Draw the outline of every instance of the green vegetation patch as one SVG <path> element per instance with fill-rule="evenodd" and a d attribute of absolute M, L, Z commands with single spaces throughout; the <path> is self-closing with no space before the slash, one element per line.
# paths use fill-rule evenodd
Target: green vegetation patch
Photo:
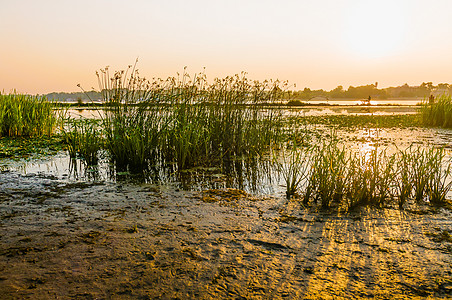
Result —
<path fill-rule="evenodd" d="M 307 116 L 305 117 L 301 116 L 288 118 L 286 122 L 301 124 L 316 124 L 325 125 L 333 127 L 357 128 L 358 127 L 363 128 L 367 127 L 378 128 L 403 128 L 418 127 L 422 125 L 420 116 L 416 114 L 397 114 L 392 115 L 335 115 L 313 116 Z"/>
<path fill-rule="evenodd" d="M 26 158 L 33 155 L 41 156 L 52 155 L 57 153 L 57 152 L 66 148 L 65 144 L 63 141 L 62 137 L 53 135 L 54 136 L 30 137 L 25 138 L 23 137 L 6 137 L 0 138 L 0 158 L 11 158 L 15 159 Z"/>
<path fill-rule="evenodd" d="M 53 109 L 53 104 L 44 97 L 37 97 L 26 95 L 17 94 L 1 95 L 0 93 L 0 137 L 27 136 L 33 136 L 50 135 L 53 131 L 57 122 L 57 118 L 54 114 Z"/>
<path fill-rule="evenodd" d="M 274 102 L 281 99 L 282 94 L 279 82 L 266 81 L 261 83 L 247 79 L 245 74 L 231 76 L 208 83 L 204 74 L 199 74 L 192 77 L 185 73 L 177 78 L 160 79 L 150 82 L 139 76 L 133 69 L 126 72 L 117 72 L 111 79 L 107 70 L 102 70 L 98 74 L 102 92 L 102 98 L 107 108 L 99 129 L 105 140 L 105 148 L 118 170 L 137 173 L 163 165 L 175 164 L 179 170 L 202 166 L 220 166 L 225 161 L 229 161 L 237 157 L 257 157 L 270 149 L 271 145 L 281 140 L 280 112 L 276 111 L 264 112 L 260 104 Z M 80 138 L 77 148 L 82 149 L 89 148 L 95 139 L 95 132 L 86 126 L 81 130 L 73 130 Z M 74 141 L 75 134 L 67 134 L 69 142 Z"/>
<path fill-rule="evenodd" d="M 422 121 L 424 125 L 429 126 L 438 127 L 452 128 L 452 98 L 449 96 L 442 96 L 430 103 L 426 103 L 422 105 L 421 112 Z"/>
<path fill-rule="evenodd" d="M 65 124 L 65 126 L 62 131 L 62 135 L 70 156 L 72 158 L 81 157 L 89 165 L 95 165 L 99 160 L 99 152 L 104 142 L 99 127 L 100 120 L 82 119 L 68 119 Z"/>
<path fill-rule="evenodd" d="M 452 174 L 452 161 L 444 148 L 432 148 L 410 147 L 392 154 L 387 154 L 385 149 L 373 149 L 365 154 L 349 151 L 335 141 L 307 148 L 292 148 L 292 154 L 284 157 L 290 157 L 281 164 L 278 170 L 285 180 L 287 197 L 296 196 L 303 200 L 303 204 L 307 205 L 311 202 L 318 204 L 323 208 L 338 207 L 349 209 L 367 205 L 381 207 L 397 204 L 402 209 L 408 201 L 414 201 L 419 204 L 429 203 L 435 206 L 448 206 L 447 193 L 452 189 L 452 182 L 449 178 Z"/>

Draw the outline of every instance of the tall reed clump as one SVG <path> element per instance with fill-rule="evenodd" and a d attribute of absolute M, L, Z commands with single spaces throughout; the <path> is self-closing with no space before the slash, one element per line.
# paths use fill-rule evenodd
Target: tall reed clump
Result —
<path fill-rule="evenodd" d="M 161 136 L 165 133 L 170 121 L 168 110 L 166 103 L 168 93 L 163 93 L 164 88 L 159 81 L 151 83 L 138 75 L 137 70 L 129 68 L 130 74 L 124 71 L 115 72 L 111 79 L 107 68 L 97 73 L 102 96 L 106 104 L 106 110 L 102 122 L 104 131 L 106 148 L 119 170 L 124 170 L 128 168 L 132 171 L 140 171 L 148 168 L 149 164 L 154 164 L 157 159 L 160 147 L 163 140 Z"/>
<path fill-rule="evenodd" d="M 410 197 L 419 203 L 426 201 L 436 205 L 440 205 L 446 203 L 446 196 L 452 187 L 452 169 L 451 158 L 447 156 L 445 148 L 430 148 L 426 149 L 418 147 L 410 147 L 397 153 L 397 165 L 396 184 L 400 208 Z"/>
<path fill-rule="evenodd" d="M 392 204 L 397 204 L 401 209 L 409 200 L 413 203 L 429 203 L 435 205 L 441 205 L 447 202 L 446 196 L 452 187 L 452 163 L 444 148 L 433 148 L 410 147 L 404 150 L 400 150 L 390 155 L 384 150 L 373 149 L 365 154 L 349 152 L 335 142 L 322 145 L 310 154 L 310 171 L 306 173 L 307 168 L 291 161 L 285 169 L 291 170 L 291 174 L 307 173 L 303 182 L 296 182 L 301 188 L 297 190 L 302 196 L 304 204 L 312 201 L 324 208 L 330 208 L 333 204 L 350 209 L 365 205 L 381 207 Z M 288 190 L 290 182 L 287 182 Z"/>
<path fill-rule="evenodd" d="M 210 145 L 213 155 L 223 158 L 229 159 L 235 156 L 250 155 L 259 155 L 268 150 L 271 144 L 279 142 L 282 132 L 280 113 L 273 110 L 263 110 L 261 104 L 275 102 L 279 100 L 282 94 L 279 86 L 279 82 L 266 81 L 262 82 L 247 80 L 245 72 L 240 75 L 231 76 L 223 79 L 217 79 L 206 90 L 208 97 L 208 123 L 210 135 Z"/>
<path fill-rule="evenodd" d="M 278 82 L 250 82 L 244 74 L 215 80 L 213 84 L 209 84 L 204 74 L 198 74 L 192 78 L 185 71 L 181 76 L 150 81 L 140 77 L 134 67 L 130 66 L 128 70 L 116 72 L 111 78 L 107 69 L 101 70 L 98 76 L 103 98 L 107 105 L 103 123 L 106 141 L 106 147 L 117 167 L 139 172 L 153 166 L 171 163 L 176 163 L 179 170 L 201 165 L 219 165 L 225 159 L 231 159 L 238 156 L 254 156 L 268 150 L 271 144 L 281 136 L 279 121 L 275 113 L 262 111 L 260 104 L 273 101 L 276 97 L 280 97 L 281 90 L 277 87 Z"/>
<path fill-rule="evenodd" d="M 211 138 L 211 134 L 209 126 L 209 116 L 206 102 L 209 98 L 205 90 L 206 79 L 204 74 L 197 74 L 192 78 L 184 72 L 180 77 L 167 80 L 166 90 L 170 92 L 170 97 L 167 98 L 170 106 L 168 113 L 170 118 L 164 142 L 167 146 L 164 148 L 165 158 L 169 161 L 175 161 L 179 169 L 185 169 L 210 160 L 210 150 L 209 142 Z"/>
<path fill-rule="evenodd" d="M 4 136 L 8 137 L 19 136 L 33 136 L 50 135 L 56 127 L 57 118 L 53 111 L 53 104 L 48 101 L 46 97 L 42 97 L 19 94 L 0 95 L 0 137 Z"/>
<path fill-rule="evenodd" d="M 427 126 L 436 126 L 448 128 L 452 128 L 452 101 L 451 96 L 442 95 L 436 99 L 434 103 L 427 103 L 427 102 L 422 105 L 420 110 L 422 118 L 423 124 Z"/>

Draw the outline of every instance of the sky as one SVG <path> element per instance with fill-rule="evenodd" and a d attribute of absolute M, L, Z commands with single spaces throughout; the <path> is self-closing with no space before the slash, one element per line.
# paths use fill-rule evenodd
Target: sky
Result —
<path fill-rule="evenodd" d="M 330 90 L 340 85 L 346 87 L 377 83 L 380 88 L 406 84 L 419 85 L 423 82 L 452 83 L 452 0 L 446 0 L 240 0 L 76 0 L 0 0 L 0 92 L 7 93 L 15 90 L 20 93 L 38 94 L 79 91 L 78 83 L 86 90 L 98 89 L 95 71 L 108 66 L 113 70 L 125 69 L 138 58 L 140 74 L 148 78 L 174 76 L 186 67 L 189 74 L 205 71 L 209 79 L 247 72 L 248 78 L 257 80 L 272 79 L 287 80 L 294 90 L 305 88 Z"/>

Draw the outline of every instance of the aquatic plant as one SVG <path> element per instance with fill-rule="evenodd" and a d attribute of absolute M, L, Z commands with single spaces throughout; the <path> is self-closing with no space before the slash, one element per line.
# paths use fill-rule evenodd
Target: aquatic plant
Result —
<path fill-rule="evenodd" d="M 308 165 L 302 165 L 295 160 L 289 161 L 291 163 L 285 172 L 290 175 L 304 174 L 304 181 L 296 181 L 297 186 L 304 188 L 297 191 L 302 195 L 303 204 L 308 204 L 310 200 L 324 208 L 329 208 L 333 204 L 350 209 L 366 205 L 381 207 L 395 203 L 401 208 L 410 200 L 420 203 L 429 202 L 436 205 L 442 205 L 447 201 L 446 196 L 452 187 L 452 167 L 451 160 L 447 158 L 445 150 L 432 147 L 427 149 L 419 147 L 410 147 L 404 150 L 399 150 L 392 154 L 387 154 L 385 149 L 380 150 L 376 148 L 364 154 L 358 152 L 346 151 L 344 147 L 334 141 L 320 145 L 310 155 Z M 291 191 L 293 185 L 290 180 L 286 180 L 287 191 Z M 303 157 L 303 154 L 296 152 L 297 157 Z M 292 178 L 286 174 L 286 178 Z"/>
<path fill-rule="evenodd" d="M 395 166 L 396 172 L 394 179 L 399 208 L 402 209 L 404 205 L 407 201 L 411 197 L 413 193 L 414 183 L 414 175 L 412 171 L 413 163 L 413 151 L 412 146 L 404 150 L 399 150 L 398 154 L 396 158 Z"/>
<path fill-rule="evenodd" d="M 13 93 L 15 94 L 4 95 L 0 94 L 0 137 L 26 136 L 25 137 L 33 136 L 50 135 L 55 128 L 57 121 L 57 117 L 53 111 L 53 106 L 52 102 L 48 101 L 46 97 L 33 96 Z"/>
<path fill-rule="evenodd" d="M 116 72 L 110 79 L 108 67 L 97 73 L 102 96 L 106 106 L 105 116 L 102 117 L 102 123 L 106 149 L 119 171 L 130 169 L 138 172 L 146 169 L 157 160 L 157 155 L 159 147 L 164 140 L 162 136 L 170 123 L 168 110 L 166 105 L 168 93 L 163 93 L 164 88 L 161 81 L 150 82 L 140 77 L 135 67 L 129 66 L 128 70 Z"/>
<path fill-rule="evenodd" d="M 440 148 L 428 152 L 429 157 L 430 175 L 428 186 L 428 197 L 430 202 L 435 205 L 440 205 L 446 203 L 446 197 L 447 193 L 451 190 L 452 184 L 452 179 L 449 177 L 452 175 L 451 162 L 451 158 L 446 159 L 446 152 L 444 148 Z"/>
<path fill-rule="evenodd" d="M 424 149 L 419 147 L 411 152 L 411 160 L 412 162 L 410 171 L 412 172 L 412 181 L 414 192 L 414 197 L 417 202 L 421 202 L 424 198 L 428 192 L 430 179 L 432 174 L 431 165 L 432 159 L 435 154 L 435 149 Z"/>
<path fill-rule="evenodd" d="M 278 82 L 265 82 L 249 81 L 244 74 L 218 79 L 209 85 L 204 74 L 197 74 L 192 78 L 185 72 L 177 77 L 171 77 L 165 80 L 155 79 L 151 82 L 140 76 L 131 65 L 128 70 L 116 72 L 110 79 L 108 69 L 101 70 L 98 76 L 103 98 L 107 106 L 105 115 L 102 123 L 106 140 L 106 148 L 115 164 L 121 169 L 128 169 L 138 172 L 159 164 L 175 163 L 180 170 L 200 165 L 214 165 L 241 156 L 257 156 L 269 150 L 271 144 L 278 140 L 281 135 L 278 113 L 263 111 L 259 104 L 274 101 L 274 97 L 279 97 Z"/>
<path fill-rule="evenodd" d="M 65 145 L 60 135 L 53 134 L 55 135 L 49 135 L 26 137 L 4 137 L 0 138 L 0 158 L 13 158 L 11 159 L 27 158 L 31 156 L 46 156 L 55 154 L 59 151 L 63 150 Z"/>
<path fill-rule="evenodd" d="M 421 124 L 419 115 L 415 114 L 405 114 L 383 115 L 362 115 L 347 114 L 343 115 L 329 115 L 309 116 L 297 115 L 288 117 L 284 119 L 284 124 L 298 124 L 302 123 L 313 124 L 319 124 L 326 125 L 330 127 L 341 128 L 402 128 L 415 127 Z"/>
<path fill-rule="evenodd" d="M 452 101 L 451 96 L 443 95 L 437 98 L 436 98 L 434 102 L 430 103 L 426 101 L 421 105 L 420 113 L 422 118 L 423 124 L 427 126 L 437 126 L 441 127 L 452 128 Z"/>
<path fill-rule="evenodd" d="M 99 125 L 97 120 L 85 119 L 67 119 L 64 127 L 61 132 L 68 149 L 69 154 L 71 158 L 81 157 L 88 165 L 96 165 L 99 159 L 98 155 L 103 143 L 102 135 L 98 128 Z"/>
<path fill-rule="evenodd" d="M 440 204 L 444 203 L 446 199 L 446 195 L 450 190 L 452 186 L 452 180 L 450 177 L 452 173 L 451 167 L 451 159 L 446 157 L 446 150 L 443 148 L 434 148 L 436 147 L 424 148 L 419 147 L 413 148 L 411 147 L 406 150 L 398 153 L 399 157 L 399 168 L 400 176 L 398 177 L 401 181 L 399 184 L 399 196 L 401 200 L 408 197 L 412 194 L 416 202 L 428 201 L 434 204 Z"/>
<path fill-rule="evenodd" d="M 284 151 L 278 151 L 273 153 L 272 161 L 277 171 L 283 178 L 285 182 L 286 186 L 286 197 L 289 198 L 296 195 L 301 187 L 300 184 L 309 182 L 305 180 L 311 176 L 310 172 L 312 171 L 311 165 L 312 149 L 298 149 L 295 145 L 290 149 L 288 154 Z"/>
<path fill-rule="evenodd" d="M 348 158 L 346 155 L 345 147 L 341 147 L 334 141 L 322 144 L 314 153 L 312 171 L 310 178 L 313 182 L 307 185 L 315 187 L 314 198 L 315 202 L 320 201 L 321 206 L 324 208 L 330 207 L 332 202 L 340 203 L 344 195 L 347 182 L 347 166 Z"/>

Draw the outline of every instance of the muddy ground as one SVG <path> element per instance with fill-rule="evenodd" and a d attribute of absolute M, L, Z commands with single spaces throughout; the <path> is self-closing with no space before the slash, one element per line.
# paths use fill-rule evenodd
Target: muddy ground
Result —
<path fill-rule="evenodd" d="M 452 298 L 452 212 L 445 209 L 418 208 L 401 211 L 396 209 L 368 209 L 342 214 L 305 209 L 295 200 L 288 201 L 282 197 L 254 197 L 242 191 L 231 189 L 196 192 L 180 191 L 173 187 L 147 184 L 66 182 L 50 175 L 30 174 L 26 175 L 4 170 L 0 175 L 0 292 L 2 299 L 245 299 L 326 299 L 375 298 L 379 299 L 432 298 Z"/>

